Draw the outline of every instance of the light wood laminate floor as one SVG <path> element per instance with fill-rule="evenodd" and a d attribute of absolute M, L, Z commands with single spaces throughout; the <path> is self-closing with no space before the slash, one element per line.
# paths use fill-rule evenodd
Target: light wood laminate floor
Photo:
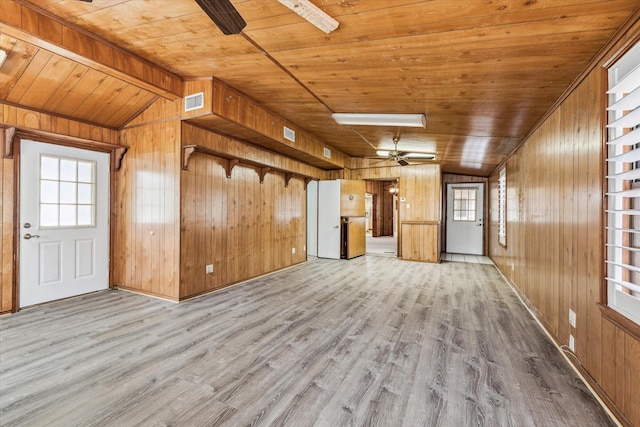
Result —
<path fill-rule="evenodd" d="M 436 265 L 401 261 L 392 257 L 361 257 L 348 261 L 316 260 L 275 274 L 179 304 L 120 291 L 108 291 L 35 307 L 0 319 L 0 424 L 6 426 L 161 426 L 469 426 L 608 426 L 611 422 L 492 265 L 451 262 Z"/>

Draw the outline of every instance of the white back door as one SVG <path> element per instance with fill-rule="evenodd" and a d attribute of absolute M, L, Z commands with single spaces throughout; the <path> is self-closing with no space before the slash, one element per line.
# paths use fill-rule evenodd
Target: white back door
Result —
<path fill-rule="evenodd" d="M 23 307 L 109 288 L 109 154 L 31 141 L 21 140 L 20 178 L 20 251 L 19 268 L 20 274 L 19 289 L 20 307 Z"/>
<path fill-rule="evenodd" d="M 484 184 L 480 183 L 474 183 L 470 184 L 447 184 L 447 211 L 446 234 L 446 252 L 451 253 L 483 255 L 483 248 L 484 226 L 483 216 L 484 208 Z"/>
<path fill-rule="evenodd" d="M 323 258 L 340 259 L 341 240 L 340 219 L 340 183 L 337 179 L 332 181 L 318 181 L 318 216 L 317 220 L 318 226 L 318 237 L 317 241 L 318 247 L 318 257 Z"/>

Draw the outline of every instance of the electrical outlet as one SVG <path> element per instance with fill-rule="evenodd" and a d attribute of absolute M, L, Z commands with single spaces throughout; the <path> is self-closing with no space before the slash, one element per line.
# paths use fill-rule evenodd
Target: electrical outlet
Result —
<path fill-rule="evenodd" d="M 306 245 L 303 245 L 303 252 L 307 251 L 306 250 Z"/>
<path fill-rule="evenodd" d="M 511 271 L 514 272 L 515 268 L 515 266 L 513 262 L 511 264 Z"/>
<path fill-rule="evenodd" d="M 292 249 L 292 254 L 295 254 L 296 253 L 296 249 L 294 246 Z"/>
<path fill-rule="evenodd" d="M 209 264 L 207 265 L 206 266 L 206 274 L 212 274 L 214 272 L 214 268 L 213 264 Z"/>
<path fill-rule="evenodd" d="M 570 325 L 574 328 L 576 328 L 576 313 L 571 309 L 569 309 L 569 321 Z"/>
<path fill-rule="evenodd" d="M 569 340 L 569 349 L 573 352 L 575 352 L 575 339 L 573 335 L 570 335 Z"/>

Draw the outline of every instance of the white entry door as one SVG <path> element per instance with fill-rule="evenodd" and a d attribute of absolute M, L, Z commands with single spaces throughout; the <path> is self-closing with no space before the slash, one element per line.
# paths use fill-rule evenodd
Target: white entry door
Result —
<path fill-rule="evenodd" d="M 20 256 L 19 263 L 20 277 L 19 286 L 20 308 L 108 288 L 109 256 L 109 154 L 23 140 L 21 144 L 20 177 Z"/>
<path fill-rule="evenodd" d="M 483 255 L 483 248 L 484 226 L 483 216 L 484 208 L 484 184 L 480 183 L 475 183 L 471 184 L 447 184 L 447 212 L 446 235 L 446 252 L 451 253 Z"/>
<path fill-rule="evenodd" d="M 341 240 L 340 219 L 340 183 L 337 179 L 332 181 L 319 181 L 318 186 L 318 237 L 317 241 L 318 247 L 318 257 L 323 258 L 340 259 Z"/>

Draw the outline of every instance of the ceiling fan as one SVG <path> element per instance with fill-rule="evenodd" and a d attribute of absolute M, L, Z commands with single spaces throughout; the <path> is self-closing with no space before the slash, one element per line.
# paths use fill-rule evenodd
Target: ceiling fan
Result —
<path fill-rule="evenodd" d="M 225 35 L 236 34 L 240 34 L 246 25 L 245 21 L 233 5 L 230 0 L 194 0 Z M 90 3 L 94 0 L 78 0 L 85 2 Z"/>
<path fill-rule="evenodd" d="M 432 153 L 409 151 L 398 151 L 398 144 L 401 136 L 397 135 L 393 137 L 394 149 L 390 151 L 384 150 L 377 150 L 375 158 L 385 159 L 381 161 L 393 160 L 402 166 L 411 165 L 410 160 L 436 160 L 436 154 Z"/>

